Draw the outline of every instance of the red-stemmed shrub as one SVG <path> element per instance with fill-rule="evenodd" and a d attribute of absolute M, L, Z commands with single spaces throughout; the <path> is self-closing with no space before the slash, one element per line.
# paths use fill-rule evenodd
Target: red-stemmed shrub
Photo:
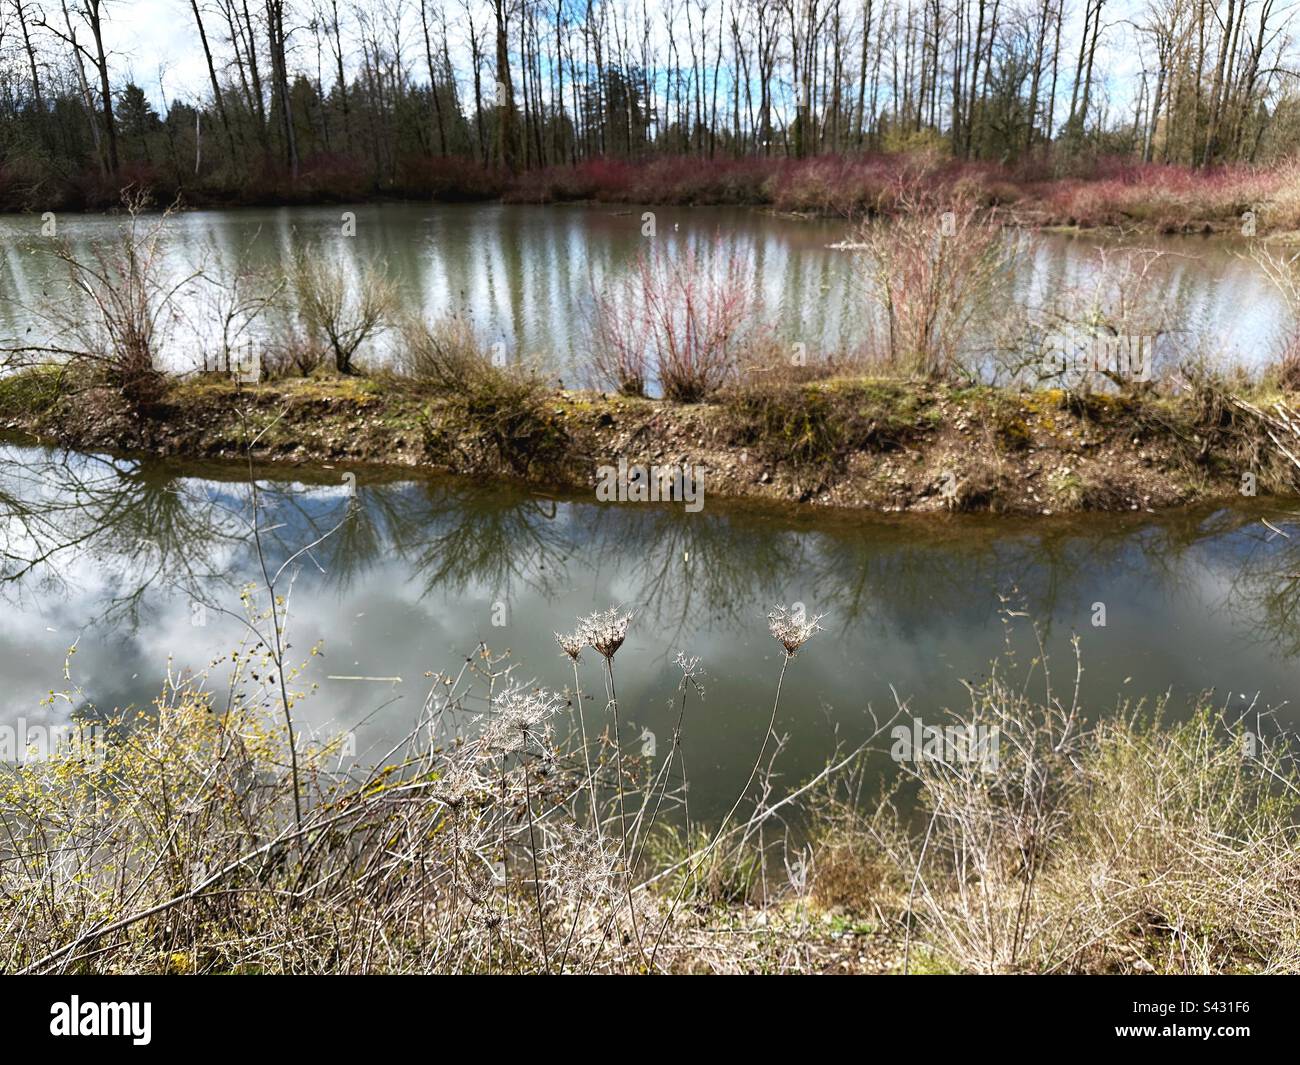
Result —
<path fill-rule="evenodd" d="M 719 389 L 732 377 L 745 337 L 754 327 L 755 300 L 752 287 L 742 274 L 739 259 L 717 247 L 707 263 L 691 248 L 682 253 L 654 252 L 641 254 L 632 270 L 596 295 L 591 332 L 593 361 L 598 380 L 626 394 L 644 394 L 652 371 L 665 397 L 682 402 L 698 402 Z"/>

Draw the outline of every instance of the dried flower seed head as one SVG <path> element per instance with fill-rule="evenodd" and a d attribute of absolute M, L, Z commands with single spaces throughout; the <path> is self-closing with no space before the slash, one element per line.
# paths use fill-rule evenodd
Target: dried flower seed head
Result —
<path fill-rule="evenodd" d="M 614 843 L 589 830 L 574 828 L 570 834 L 552 834 L 542 849 L 562 896 L 587 900 L 600 900 L 614 897 L 617 893 L 618 851 Z"/>
<path fill-rule="evenodd" d="M 575 662 L 580 660 L 580 653 L 586 642 L 581 629 L 569 634 L 553 633 L 555 640 L 566 654 Z"/>
<path fill-rule="evenodd" d="M 682 677 L 679 690 L 684 691 L 687 685 L 694 689 L 700 698 L 704 698 L 705 690 L 698 678 L 703 674 L 698 656 L 689 656 L 683 651 L 678 651 L 674 662 L 682 671 Z"/>
<path fill-rule="evenodd" d="M 781 644 L 787 657 L 793 657 L 812 636 L 821 629 L 819 622 L 824 615 L 807 616 L 800 612 L 791 613 L 783 606 L 778 606 L 768 613 L 769 632 Z"/>
<path fill-rule="evenodd" d="M 555 713 L 559 703 L 558 697 L 550 693 L 512 688 L 501 695 L 494 714 L 483 732 L 482 743 L 484 748 L 493 753 L 525 752 L 531 749 L 546 754 L 550 731 L 549 718 Z"/>
<path fill-rule="evenodd" d="M 594 613 L 581 621 L 579 630 L 594 649 L 607 659 L 611 659 L 624 642 L 632 615 L 621 611 L 618 607 L 613 607 L 606 611 Z"/>
<path fill-rule="evenodd" d="M 434 796 L 451 810 L 453 814 L 459 814 L 466 805 L 485 795 L 487 790 L 482 779 L 473 767 L 468 767 L 461 763 L 456 763 L 452 769 L 437 782 L 433 790 Z"/>

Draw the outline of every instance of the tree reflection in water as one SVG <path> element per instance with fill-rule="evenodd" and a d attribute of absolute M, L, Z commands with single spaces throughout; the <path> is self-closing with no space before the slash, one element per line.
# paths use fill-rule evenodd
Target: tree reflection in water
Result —
<path fill-rule="evenodd" d="M 415 677 L 447 667 L 485 638 L 497 651 L 509 647 L 537 683 L 561 689 L 572 679 L 549 634 L 615 601 L 635 612 L 623 699 L 639 728 L 672 729 L 660 712 L 675 682 L 669 662 L 679 649 L 701 657 L 710 679 L 710 711 L 690 725 L 689 737 L 714 760 L 717 792 L 728 795 L 724 752 L 753 731 L 766 643 L 763 615 L 774 604 L 800 601 L 826 617 L 827 637 L 808 649 L 804 688 L 788 710 L 790 777 L 816 767 L 836 742 L 850 741 L 867 705 L 887 706 L 894 686 L 927 716 L 965 697 L 959 680 L 977 676 L 1001 649 L 1000 602 L 1010 594 L 1063 652 L 1072 633 L 1082 635 L 1087 697 L 1104 710 L 1122 696 L 1203 689 L 1262 690 L 1273 705 L 1290 698 L 1290 660 L 1300 653 L 1300 531 L 1278 503 L 1153 515 L 1093 515 L 1037 521 L 959 517 L 898 518 L 722 505 L 715 500 L 695 515 L 671 504 L 609 505 L 497 484 L 361 470 L 354 500 L 339 469 L 257 469 L 268 560 L 273 567 L 347 518 L 337 532 L 308 553 L 294 593 L 299 638 L 320 639 L 349 672 Z M 230 464 L 130 460 L 9 444 L 0 463 L 0 585 L 19 646 L 0 650 L 0 670 L 27 669 L 71 628 L 102 644 L 97 675 L 100 702 L 148 698 L 130 678 L 162 669 L 159 647 L 190 669 L 229 651 L 230 631 L 176 629 L 192 601 L 238 609 L 240 587 L 259 578 L 249 538 L 250 495 L 246 468 Z M 361 717 L 379 704 L 367 688 L 337 684 L 320 698 L 332 715 Z M 57 605 L 59 635 L 43 642 L 26 638 Z M 488 628 L 488 606 L 508 602 L 510 626 Z M 1106 602 L 1109 627 L 1091 627 L 1091 607 Z M 1292 536 L 1269 534 L 1261 515 Z"/>
<path fill-rule="evenodd" d="M 808 598 L 842 631 L 866 622 L 888 623 L 905 634 L 935 615 L 958 615 L 970 609 L 972 589 L 1017 590 L 1029 611 L 1049 627 L 1066 596 L 1102 574 L 1111 582 L 1155 574 L 1168 589 L 1192 578 L 1186 556 L 1201 544 L 1230 542 L 1239 566 L 1222 606 L 1252 620 L 1256 633 L 1290 655 L 1300 653 L 1300 538 L 1271 533 L 1249 509 L 1189 511 L 1166 516 L 1092 516 L 1042 523 L 972 518 L 903 520 L 825 513 L 814 526 L 804 516 L 714 505 L 695 515 L 672 505 L 603 505 L 496 485 L 484 486 L 445 479 L 405 480 L 389 475 L 364 475 L 349 520 L 312 552 L 311 560 L 331 586 L 342 593 L 397 559 L 426 595 L 456 596 L 478 591 L 503 600 L 530 594 L 547 601 L 608 572 L 637 590 L 628 605 L 674 640 L 690 627 L 746 625 L 774 600 Z M 156 585 L 204 600 L 231 591 L 252 574 L 240 572 L 249 555 L 247 473 L 231 464 L 185 464 L 73 453 L 10 443 L 0 466 L 0 580 L 11 597 L 67 591 L 62 562 L 85 555 L 112 572 L 119 589 L 89 620 L 139 625 L 142 595 Z M 337 525 L 348 491 L 337 471 L 257 470 L 271 560 L 277 562 Z M 1295 517 L 1272 507 L 1275 524 Z"/>

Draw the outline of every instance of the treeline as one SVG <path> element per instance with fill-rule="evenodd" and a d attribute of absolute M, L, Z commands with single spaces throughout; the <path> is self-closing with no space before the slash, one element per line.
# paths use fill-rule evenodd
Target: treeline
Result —
<path fill-rule="evenodd" d="M 265 200 L 399 194 L 482 195 L 495 190 L 490 178 L 595 159 L 641 160 L 661 156 L 792 158 L 937 149 L 959 159 L 1046 162 L 1074 173 L 1102 155 L 1194 166 L 1274 160 L 1300 147 L 1300 108 L 1291 87 L 1291 12 L 1275 0 L 1149 0 L 1137 14 L 1113 0 L 752 0 L 381 0 L 175 0 L 176 34 L 189 34 L 206 65 L 206 90 L 172 98 L 164 75 L 145 92 L 108 45 L 119 0 L 67 0 L 57 8 L 33 0 L 0 0 L 0 204 L 11 207 L 111 202 L 131 182 L 200 199 Z"/>

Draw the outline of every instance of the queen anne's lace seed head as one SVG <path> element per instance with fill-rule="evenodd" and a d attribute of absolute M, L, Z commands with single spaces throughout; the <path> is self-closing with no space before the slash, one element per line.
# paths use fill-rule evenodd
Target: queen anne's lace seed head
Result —
<path fill-rule="evenodd" d="M 444 803 L 454 815 L 458 815 L 466 808 L 487 795 L 487 789 L 477 770 L 472 766 L 456 763 L 453 769 L 436 782 L 433 792 L 434 797 Z"/>
<path fill-rule="evenodd" d="M 703 675 L 703 671 L 700 667 L 700 660 L 698 656 L 689 656 L 683 651 L 678 650 L 674 663 L 681 669 L 682 673 L 679 690 L 684 692 L 687 685 L 694 689 L 700 698 L 704 698 L 705 690 L 698 678 Z"/>
<path fill-rule="evenodd" d="M 553 633 L 555 640 L 566 654 L 575 662 L 580 660 L 581 651 L 586 643 L 583 631 L 580 629 L 570 634 Z"/>
<path fill-rule="evenodd" d="M 699 673 L 699 666 L 700 660 L 698 656 L 689 656 L 683 651 L 678 650 L 675 659 L 675 663 L 682 671 L 684 677 L 688 679 L 693 678 Z"/>
<path fill-rule="evenodd" d="M 624 642 L 632 615 L 614 607 L 606 611 L 594 613 L 580 622 L 579 630 L 587 642 L 606 659 L 611 659 Z"/>
<path fill-rule="evenodd" d="M 482 742 L 484 748 L 493 753 L 525 752 L 531 750 L 543 754 L 547 753 L 550 734 L 549 720 L 558 708 L 559 698 L 551 693 L 514 688 L 506 691 L 499 698 L 492 716 L 483 733 Z"/>
<path fill-rule="evenodd" d="M 769 630 L 772 636 L 781 643 L 787 657 L 793 657 L 798 651 L 821 627 L 819 623 L 824 614 L 808 617 L 800 613 L 792 614 L 783 606 L 778 606 L 768 613 Z"/>
<path fill-rule="evenodd" d="M 613 897 L 617 892 L 618 851 L 612 840 L 608 840 L 589 830 L 575 828 L 570 836 L 552 836 L 543 849 L 562 896 L 592 901 Z"/>

